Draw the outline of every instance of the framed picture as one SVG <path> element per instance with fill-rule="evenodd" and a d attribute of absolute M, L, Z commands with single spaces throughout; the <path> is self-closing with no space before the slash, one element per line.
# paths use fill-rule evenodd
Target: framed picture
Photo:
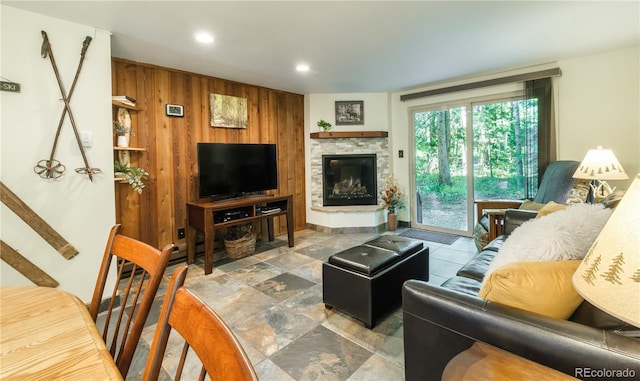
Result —
<path fill-rule="evenodd" d="M 364 101 L 335 101 L 335 115 L 336 125 L 364 125 Z"/>
<path fill-rule="evenodd" d="M 172 116 L 183 117 L 184 115 L 184 110 L 182 105 L 171 104 L 167 104 L 166 107 L 166 115 L 168 116 Z"/>
<path fill-rule="evenodd" d="M 211 127 L 236 128 L 243 129 L 247 128 L 248 121 L 247 98 L 215 94 L 210 94 L 210 108 L 211 116 L 210 123 Z"/>

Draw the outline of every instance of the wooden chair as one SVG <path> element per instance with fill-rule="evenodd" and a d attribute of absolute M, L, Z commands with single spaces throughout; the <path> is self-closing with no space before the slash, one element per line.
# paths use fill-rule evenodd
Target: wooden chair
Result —
<path fill-rule="evenodd" d="M 110 296 L 109 304 L 105 312 L 102 336 L 122 375 L 125 379 L 129 369 L 145 323 L 174 246 L 170 244 L 164 247 L 161 251 L 147 244 L 119 234 L 120 224 L 111 228 L 89 310 L 91 317 L 101 329 L 102 315 L 99 323 L 98 316 L 107 281 L 114 279 L 108 275 L 113 258 L 117 258 L 117 273 L 114 286 Z"/>
<path fill-rule="evenodd" d="M 202 365 L 198 380 L 203 380 L 208 373 L 210 380 L 259 380 L 246 354 L 234 334 L 213 310 L 200 299 L 183 286 L 187 271 L 187 266 L 180 266 L 173 273 L 162 308 L 142 380 L 145 381 L 158 379 L 171 330 L 174 329 L 185 340 L 174 380 L 181 380 L 187 354 L 190 347 L 199 358 Z"/>

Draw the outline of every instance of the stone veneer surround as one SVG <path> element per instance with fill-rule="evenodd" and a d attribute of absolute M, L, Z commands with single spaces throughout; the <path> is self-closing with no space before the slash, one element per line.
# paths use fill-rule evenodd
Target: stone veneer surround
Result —
<path fill-rule="evenodd" d="M 387 137 L 376 137 L 374 138 L 345 138 L 311 139 L 310 155 L 311 187 L 311 207 L 315 210 L 326 210 L 323 208 L 322 163 L 322 155 L 363 154 L 368 154 L 375 153 L 376 157 L 378 200 L 379 204 L 379 193 L 384 187 L 387 179 L 390 174 L 390 158 Z M 348 209 L 359 208 L 359 206 L 349 206 Z M 331 209 L 327 209 L 326 212 L 331 212 Z"/>

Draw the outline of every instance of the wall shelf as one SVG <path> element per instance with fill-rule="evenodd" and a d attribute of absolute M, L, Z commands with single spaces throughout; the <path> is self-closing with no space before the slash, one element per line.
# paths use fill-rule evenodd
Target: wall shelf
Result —
<path fill-rule="evenodd" d="M 388 131 L 328 131 L 326 132 L 313 132 L 309 135 L 311 139 L 319 139 L 342 138 L 373 138 L 388 137 Z"/>
<path fill-rule="evenodd" d="M 112 148 L 116 151 L 133 151 L 146 152 L 147 150 L 146 148 L 130 147 L 121 147 L 115 146 Z"/>
<path fill-rule="evenodd" d="M 112 104 L 113 106 L 125 108 L 131 110 L 137 111 L 141 111 L 144 109 L 136 106 L 132 106 L 122 102 L 114 100 L 112 100 Z"/>

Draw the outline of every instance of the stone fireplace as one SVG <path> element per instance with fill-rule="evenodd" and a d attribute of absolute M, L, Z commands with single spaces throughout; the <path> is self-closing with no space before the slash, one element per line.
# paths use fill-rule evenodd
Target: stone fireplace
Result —
<path fill-rule="evenodd" d="M 322 162 L 323 188 L 323 206 L 366 205 L 377 205 L 377 185 L 376 154 L 352 154 L 350 155 L 322 155 Z"/>
<path fill-rule="evenodd" d="M 335 132 L 333 133 L 321 133 L 327 135 L 333 135 L 328 137 L 312 133 L 309 150 L 309 208 L 307 214 L 308 226 L 313 229 L 330 233 L 363 232 L 378 232 L 385 227 L 385 216 L 379 201 L 379 190 L 383 189 L 386 180 L 390 173 L 390 156 L 387 133 L 349 132 Z M 363 191 L 362 187 L 366 185 L 367 193 L 372 193 L 373 199 L 365 204 L 353 204 L 354 196 L 349 202 L 327 206 L 324 199 L 325 179 L 323 173 L 323 158 L 328 156 L 353 157 L 375 157 L 375 171 L 373 177 L 376 186 L 363 184 L 367 181 L 360 175 L 359 186 L 357 179 L 349 180 L 350 176 L 343 176 L 348 172 L 358 171 L 351 169 L 340 170 L 342 178 L 337 179 L 338 182 L 346 180 L 344 186 Z M 334 185 L 328 185 L 332 193 Z"/>

